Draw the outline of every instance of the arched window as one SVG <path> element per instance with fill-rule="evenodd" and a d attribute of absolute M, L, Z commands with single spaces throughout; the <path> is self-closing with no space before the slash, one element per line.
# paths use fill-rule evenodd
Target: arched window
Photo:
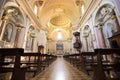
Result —
<path fill-rule="evenodd" d="M 84 14 L 85 10 L 85 6 L 83 4 L 81 7 L 82 14 Z"/>
<path fill-rule="evenodd" d="M 26 46 L 26 50 L 31 51 L 33 51 L 33 48 L 35 35 L 34 29 L 35 30 L 33 26 L 31 26 L 28 31 L 27 38 Z"/>
<path fill-rule="evenodd" d="M 37 15 L 38 9 L 37 5 L 34 6 L 34 11 L 35 15 Z"/>
<path fill-rule="evenodd" d="M 61 31 L 58 31 L 57 39 L 60 40 L 62 40 L 62 36 Z"/>

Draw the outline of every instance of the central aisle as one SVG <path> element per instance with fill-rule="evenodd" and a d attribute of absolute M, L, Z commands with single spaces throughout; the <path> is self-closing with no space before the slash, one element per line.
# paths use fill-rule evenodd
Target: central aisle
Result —
<path fill-rule="evenodd" d="M 58 58 L 51 66 L 48 66 L 50 67 L 43 72 L 39 74 L 38 73 L 38 77 L 37 75 L 34 79 L 31 80 L 92 80 L 92 79 L 82 72 L 81 72 L 74 68 L 67 62 L 62 58 Z"/>

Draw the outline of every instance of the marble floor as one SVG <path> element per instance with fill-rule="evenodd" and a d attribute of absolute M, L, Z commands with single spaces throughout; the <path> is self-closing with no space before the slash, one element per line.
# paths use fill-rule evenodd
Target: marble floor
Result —
<path fill-rule="evenodd" d="M 36 76 L 36 77 L 31 80 L 93 80 L 91 78 L 84 73 L 80 71 L 79 71 L 76 69 L 62 58 L 58 58 L 54 63 L 51 63 L 53 64 L 49 66 L 49 68 L 44 71 Z"/>

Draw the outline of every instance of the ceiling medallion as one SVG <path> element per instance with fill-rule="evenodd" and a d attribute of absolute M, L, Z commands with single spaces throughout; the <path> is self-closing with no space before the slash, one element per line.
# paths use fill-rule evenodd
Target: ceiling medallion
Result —
<path fill-rule="evenodd" d="M 55 26 L 64 26 L 71 23 L 70 22 L 70 21 L 66 16 L 60 15 L 53 17 L 50 21 L 51 24 Z"/>

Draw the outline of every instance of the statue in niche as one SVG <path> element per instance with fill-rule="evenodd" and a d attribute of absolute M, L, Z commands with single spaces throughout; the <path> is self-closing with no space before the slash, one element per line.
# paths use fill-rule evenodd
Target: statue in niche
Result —
<path fill-rule="evenodd" d="M 3 38 L 3 40 L 9 42 L 11 40 L 12 32 L 12 24 L 7 24 L 7 26 L 6 26 Z"/>

